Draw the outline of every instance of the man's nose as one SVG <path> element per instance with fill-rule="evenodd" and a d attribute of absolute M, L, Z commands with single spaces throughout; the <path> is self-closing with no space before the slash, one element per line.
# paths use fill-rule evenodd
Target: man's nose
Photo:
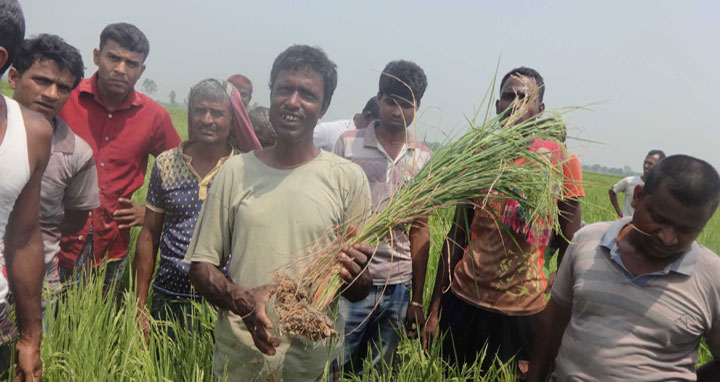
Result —
<path fill-rule="evenodd" d="M 286 102 L 286 106 L 289 106 L 293 108 L 299 108 L 300 106 L 300 97 L 299 92 L 295 91 L 287 98 Z"/>
<path fill-rule="evenodd" d="M 58 98 L 58 91 L 57 84 L 53 83 L 45 88 L 43 92 L 42 91 L 42 96 L 47 99 L 53 100 L 57 100 Z"/>
<path fill-rule="evenodd" d="M 201 120 L 204 125 L 208 125 L 213 123 L 214 121 L 210 112 L 208 111 L 203 114 L 202 120 Z"/>
<path fill-rule="evenodd" d="M 127 66 L 124 60 L 121 60 L 116 66 L 115 64 L 114 71 L 116 72 L 124 74 L 126 73 Z"/>

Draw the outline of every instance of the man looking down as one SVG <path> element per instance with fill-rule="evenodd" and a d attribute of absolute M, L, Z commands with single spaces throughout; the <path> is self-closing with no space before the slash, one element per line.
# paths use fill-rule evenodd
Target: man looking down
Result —
<path fill-rule="evenodd" d="M 631 205 L 635 210 L 631 218 L 592 224 L 578 231 L 560 267 L 547 307 L 538 319 L 538 335 L 534 343 L 528 381 L 546 381 L 554 360 L 554 368 L 550 381 L 720 381 L 720 283 L 717 276 L 720 272 L 720 257 L 695 241 L 717 208 L 720 198 L 720 177 L 714 168 L 704 161 L 686 155 L 674 155 L 664 159 L 651 169 L 644 185 L 635 186 Z M 704 337 L 714 360 L 696 370 L 698 348 Z"/>

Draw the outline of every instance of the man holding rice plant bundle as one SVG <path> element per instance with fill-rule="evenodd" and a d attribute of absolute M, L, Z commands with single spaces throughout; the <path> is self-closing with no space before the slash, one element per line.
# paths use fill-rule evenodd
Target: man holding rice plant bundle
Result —
<path fill-rule="evenodd" d="M 528 370 L 530 344 L 534 336 L 537 316 L 545 306 L 544 294 L 546 282 L 542 268 L 543 254 L 551 233 L 551 227 L 547 226 L 533 234 L 517 201 L 499 195 L 485 203 L 471 202 L 458 207 L 455 213 L 454 224 L 449 233 L 441 257 L 425 334 L 431 338 L 444 334 L 442 350 L 446 359 L 452 363 L 471 363 L 488 347 L 483 363 L 485 371 L 492 363 L 496 355 L 501 361 L 507 362 L 515 356 L 520 376 Z M 533 120 L 544 111 L 544 82 L 538 71 L 522 67 L 513 70 L 504 76 L 500 85 L 500 96 L 496 104 L 496 112 L 509 124 L 517 125 Z M 537 138 L 528 149 L 535 152 L 546 152 L 557 168 L 563 162 L 560 145 L 554 141 Z"/>
<path fill-rule="evenodd" d="M 358 371 L 362 369 L 362 359 L 371 356 L 375 368 L 391 364 L 399 339 L 399 333 L 407 316 L 409 326 L 417 325 L 416 330 L 424 325 L 423 292 L 429 249 L 429 235 L 426 216 L 419 217 L 408 227 L 397 227 L 378 246 L 369 266 L 373 281 L 372 292 L 364 300 L 354 303 L 343 301 L 341 310 L 345 318 L 345 353 L 346 369 Z M 362 166 L 370 184 L 372 200 L 376 210 L 382 209 L 397 190 L 419 172 L 431 156 L 431 151 L 413 138 L 408 128 L 413 121 L 427 86 L 427 80 L 423 69 L 413 62 L 400 60 L 389 62 L 380 76 L 377 103 L 379 107 L 379 119 L 369 123 L 367 128 L 348 131 L 342 134 L 335 145 L 334 153 Z"/>
<path fill-rule="evenodd" d="M 538 334 L 534 345 L 528 380 L 535 382 L 556 381 L 720 381 L 720 282 L 720 257 L 695 241 L 720 204 L 720 177 L 715 169 L 705 161 L 685 155 L 672 155 L 658 162 L 649 172 L 644 184 L 636 186 L 632 197 L 633 217 L 588 225 L 578 232 L 561 265 L 547 307 L 538 319 Z M 697 369 L 699 347 L 704 339 L 713 360 Z"/>
<path fill-rule="evenodd" d="M 321 49 L 295 44 L 276 57 L 270 76 L 270 120 L 277 134 L 277 141 L 274 146 L 228 159 L 216 176 L 201 211 L 186 257 L 191 264 L 190 278 L 197 291 L 220 308 L 215 330 L 214 372 L 218 378 L 228 375 L 229 381 L 318 381 L 341 348 L 334 341 L 318 342 L 276 331 L 279 326 L 276 305 L 270 298 L 274 290 L 272 274 L 280 268 L 293 277 L 309 263 L 303 252 L 315 244 L 338 239 L 332 227 L 348 227 L 351 222 L 362 224 L 370 210 L 370 191 L 361 167 L 313 146 L 313 130 L 318 120 L 327 110 L 337 83 L 336 66 Z M 341 264 L 340 277 L 345 284 L 343 295 L 354 302 L 367 297 L 372 281 L 370 275 L 362 271 L 372 253 L 368 246 L 356 245 L 340 252 L 337 258 Z M 333 330 L 343 331 L 343 319 L 339 314 Z M 220 270 L 229 260 L 230 253 L 232 257 L 227 278 Z"/>

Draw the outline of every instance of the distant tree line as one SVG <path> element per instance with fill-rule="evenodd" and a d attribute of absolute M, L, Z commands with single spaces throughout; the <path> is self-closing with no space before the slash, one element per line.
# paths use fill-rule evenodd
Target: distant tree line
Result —
<path fill-rule="evenodd" d="M 582 170 L 611 175 L 622 176 L 626 176 L 641 175 L 641 173 L 634 172 L 630 167 L 626 165 L 622 168 L 610 168 L 597 164 L 582 164 Z"/>

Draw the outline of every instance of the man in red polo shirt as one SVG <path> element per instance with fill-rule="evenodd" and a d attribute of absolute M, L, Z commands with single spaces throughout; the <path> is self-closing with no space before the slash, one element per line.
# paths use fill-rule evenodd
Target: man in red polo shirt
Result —
<path fill-rule="evenodd" d="M 143 32 L 133 25 L 125 23 L 109 24 L 101 33 L 99 49 L 94 49 L 93 58 L 98 70 L 91 78 L 83 80 L 73 92 L 60 114 L 76 134 L 89 143 L 93 150 L 97 171 L 101 206 L 93 210 L 85 226 L 79 233 L 62 238 L 59 259 L 59 272 L 62 279 L 67 280 L 74 268 L 85 262 L 95 267 L 107 262 L 106 282 L 114 281 L 123 274 L 129 245 L 130 227 L 141 225 L 144 218 L 144 207 L 131 201 L 132 193 L 143 185 L 149 154 L 155 156 L 166 150 L 176 147 L 181 141 L 172 124 L 169 114 L 158 104 L 133 88 L 145 69 L 144 62 L 149 52 L 149 43 Z"/>

